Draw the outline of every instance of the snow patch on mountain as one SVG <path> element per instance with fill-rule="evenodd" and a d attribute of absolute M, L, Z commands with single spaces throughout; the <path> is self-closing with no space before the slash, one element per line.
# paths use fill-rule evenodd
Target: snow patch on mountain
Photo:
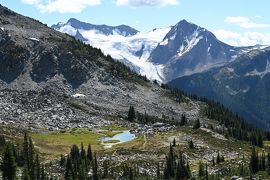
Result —
<path fill-rule="evenodd" d="M 162 40 L 171 28 L 165 28 L 155 29 L 149 32 L 143 33 L 145 32 L 140 32 L 133 36 L 123 36 L 123 31 L 121 34 L 118 30 L 114 30 L 112 35 L 106 35 L 101 32 L 97 30 L 90 30 L 78 29 L 79 33 L 88 41 L 84 42 L 96 47 L 102 49 L 103 53 L 111 55 L 115 59 L 123 61 L 128 60 L 134 65 L 139 68 L 140 74 L 145 75 L 149 78 L 153 80 L 155 79 L 161 82 L 164 80 L 163 73 L 163 65 L 157 65 L 152 63 L 148 61 L 148 59 L 151 53 Z M 67 24 L 59 29 L 60 32 L 67 33 L 74 36 L 78 30 Z M 136 54 L 138 51 L 143 50 L 142 54 L 138 57 Z"/>
<path fill-rule="evenodd" d="M 268 60 L 266 66 L 265 70 L 260 72 L 256 69 L 255 69 L 252 71 L 248 73 L 247 72 L 245 76 L 260 76 L 260 78 L 263 78 L 266 74 L 270 73 L 270 63 Z"/>
<path fill-rule="evenodd" d="M 200 32 L 198 29 L 189 37 L 186 37 L 185 43 L 181 45 L 181 47 L 179 48 L 177 56 L 182 56 L 188 52 L 195 46 L 196 46 L 198 42 L 202 39 L 204 38 L 202 36 L 198 36 Z"/>

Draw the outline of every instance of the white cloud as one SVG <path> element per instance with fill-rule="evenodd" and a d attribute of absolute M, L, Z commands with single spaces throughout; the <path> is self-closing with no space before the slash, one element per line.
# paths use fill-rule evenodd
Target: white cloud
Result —
<path fill-rule="evenodd" d="M 131 6 L 135 7 L 150 6 L 162 6 L 173 5 L 177 5 L 179 4 L 179 0 L 116 0 L 116 5 L 119 6 Z"/>
<path fill-rule="evenodd" d="M 247 23 L 242 23 L 241 22 L 240 27 L 248 29 L 255 28 L 269 28 L 270 26 L 270 24 L 262 24 L 251 22 L 245 22 Z"/>
<path fill-rule="evenodd" d="M 259 44 L 264 45 L 270 45 L 270 33 L 249 32 L 247 32 L 241 34 L 230 31 L 224 30 L 217 30 L 213 32 L 217 37 L 219 39 L 224 42 L 234 46 L 250 46 Z"/>
<path fill-rule="evenodd" d="M 33 5 L 39 10 L 43 13 L 48 12 L 70 13 L 79 13 L 84 9 L 89 6 L 93 6 L 101 4 L 101 0 L 48 0 L 50 1 L 42 0 L 21 0 L 23 3 Z"/>
<path fill-rule="evenodd" d="M 22 0 L 23 3 L 31 5 L 35 5 L 35 4 L 39 3 L 39 0 Z"/>
<path fill-rule="evenodd" d="M 240 23 L 244 23 L 249 22 L 249 18 L 240 16 L 228 16 L 227 18 L 226 16 L 225 22 L 228 23 L 238 23 L 236 24 Z"/>
<path fill-rule="evenodd" d="M 241 16 L 228 16 L 225 20 L 226 23 L 234 24 L 238 24 L 241 28 L 249 29 L 264 28 L 269 28 L 270 26 L 270 24 L 266 24 L 260 23 L 252 22 L 249 18 Z"/>

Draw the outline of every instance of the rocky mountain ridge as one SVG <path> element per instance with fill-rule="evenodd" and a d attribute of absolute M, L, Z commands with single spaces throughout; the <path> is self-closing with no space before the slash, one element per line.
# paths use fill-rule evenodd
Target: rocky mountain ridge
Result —
<path fill-rule="evenodd" d="M 208 98 L 222 102 L 228 107 L 234 110 L 253 123 L 258 126 L 269 130 L 269 109 L 270 95 L 268 89 L 269 89 L 270 75 L 270 48 L 268 47 L 261 50 L 255 50 L 241 56 L 234 61 L 225 66 L 208 71 L 209 72 L 200 73 L 189 76 L 182 77 L 168 83 L 172 86 L 180 88 L 187 92 L 193 93 L 201 96 L 205 96 Z"/>

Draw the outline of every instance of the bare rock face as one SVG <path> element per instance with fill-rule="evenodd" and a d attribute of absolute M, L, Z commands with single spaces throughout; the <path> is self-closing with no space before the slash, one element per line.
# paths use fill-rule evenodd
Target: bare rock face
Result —
<path fill-rule="evenodd" d="M 11 38 L 7 31 L 0 30 L 0 47 L 1 45 L 0 52 L 1 61 L 0 72 L 0 79 L 8 83 L 12 82 L 14 80 L 22 73 L 27 61 L 28 60 L 30 55 L 28 51 L 20 47 L 15 46 L 15 42 L 11 40 Z"/>

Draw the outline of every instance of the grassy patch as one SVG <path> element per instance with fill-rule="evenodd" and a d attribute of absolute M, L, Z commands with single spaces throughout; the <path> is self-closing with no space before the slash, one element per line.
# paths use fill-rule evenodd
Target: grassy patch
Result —
<path fill-rule="evenodd" d="M 264 146 L 266 147 L 270 147 L 270 141 L 264 141 Z"/>
<path fill-rule="evenodd" d="M 107 136 L 112 137 L 116 135 L 122 133 L 118 131 L 117 132 L 115 131 L 104 131 L 101 133 L 105 135 L 103 136 Z"/>
<path fill-rule="evenodd" d="M 102 142 L 104 143 L 117 143 L 121 141 L 118 140 L 109 140 L 107 141 Z"/>
<path fill-rule="evenodd" d="M 108 125 L 101 128 L 102 130 L 113 131 L 122 131 L 129 130 L 129 129 L 116 124 L 110 124 L 112 125 Z"/>
<path fill-rule="evenodd" d="M 135 139 L 131 141 L 115 145 L 110 149 L 109 150 L 111 151 L 124 149 L 129 150 L 138 150 L 142 149 L 142 147 L 144 143 L 144 137 L 142 136 L 140 136 Z"/>
<path fill-rule="evenodd" d="M 70 131 L 72 132 L 59 133 L 59 132 L 44 134 L 31 134 L 32 137 L 36 147 L 37 147 L 39 151 L 44 157 L 49 159 L 57 157 L 62 154 L 69 153 L 70 149 L 71 146 L 75 144 L 79 146 L 79 148 L 82 142 L 87 149 L 88 144 L 91 144 L 94 151 L 103 150 L 103 145 L 101 145 L 101 143 L 98 139 L 102 137 L 103 135 L 98 133 L 90 132 L 82 132 Z"/>

